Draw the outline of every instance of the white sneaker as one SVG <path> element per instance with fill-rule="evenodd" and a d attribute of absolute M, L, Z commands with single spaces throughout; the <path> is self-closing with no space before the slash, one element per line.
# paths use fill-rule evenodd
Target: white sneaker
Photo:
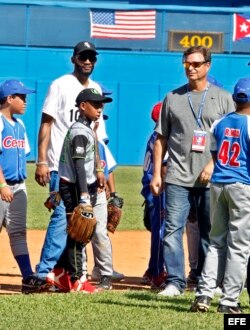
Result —
<path fill-rule="evenodd" d="M 167 297 L 179 296 L 183 294 L 184 293 L 180 293 L 182 292 L 174 285 L 170 284 L 168 284 L 164 290 L 158 293 L 158 295 L 164 296 Z"/>

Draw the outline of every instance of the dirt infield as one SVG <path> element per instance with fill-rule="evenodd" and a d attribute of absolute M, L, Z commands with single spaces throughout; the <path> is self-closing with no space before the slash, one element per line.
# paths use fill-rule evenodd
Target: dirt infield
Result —
<path fill-rule="evenodd" d="M 113 257 L 114 269 L 125 274 L 125 280 L 118 283 L 114 284 L 114 289 L 120 289 L 124 290 L 129 289 L 143 289 L 148 288 L 141 284 L 141 277 L 146 269 L 148 263 L 150 243 L 150 233 L 147 231 L 118 231 L 114 234 L 110 234 L 113 248 Z M 20 293 L 21 283 L 21 278 L 18 267 L 12 255 L 9 244 L 8 236 L 4 228 L 0 235 L 0 244 L 1 248 L 0 257 L 0 294 L 7 294 Z M 45 231 L 39 230 L 28 230 L 28 240 L 31 262 L 34 269 L 39 260 L 41 248 L 42 247 L 45 235 Z M 87 247 L 88 255 L 88 268 L 91 272 L 93 265 L 93 257 L 91 245 L 89 243 Z M 186 250 L 186 238 L 184 237 L 185 252 Z M 186 271 L 188 271 L 188 264 L 186 259 Z M 186 255 L 187 260 L 187 252 Z"/>

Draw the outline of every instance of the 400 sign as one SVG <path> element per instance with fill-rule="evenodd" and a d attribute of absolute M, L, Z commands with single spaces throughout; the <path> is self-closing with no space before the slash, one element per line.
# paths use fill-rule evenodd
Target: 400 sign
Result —
<path fill-rule="evenodd" d="M 184 51 L 188 48 L 192 46 L 203 46 L 210 49 L 213 53 L 223 53 L 223 33 L 219 32 L 214 32 L 192 31 L 169 31 L 169 38 L 168 47 L 170 51 Z"/>

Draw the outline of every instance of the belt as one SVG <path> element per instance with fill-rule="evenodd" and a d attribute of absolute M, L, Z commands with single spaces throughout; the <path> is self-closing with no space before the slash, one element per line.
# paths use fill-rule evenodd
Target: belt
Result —
<path fill-rule="evenodd" d="M 97 190 L 97 181 L 94 181 L 96 182 L 87 185 L 88 190 L 89 194 L 94 194 Z M 64 180 L 66 179 L 60 178 L 60 183 L 62 183 L 68 186 L 73 186 L 77 184 L 75 183 L 74 183 Z"/>
<path fill-rule="evenodd" d="M 18 180 L 12 181 L 6 180 L 7 185 L 12 186 L 18 184 L 20 184 L 24 182 L 24 180 Z"/>
<path fill-rule="evenodd" d="M 60 178 L 60 182 L 70 185 L 76 185 L 76 183 L 73 183 L 62 178 Z M 87 186 L 88 189 L 93 189 L 97 188 L 97 181 L 93 182 L 95 183 L 89 184 Z"/>

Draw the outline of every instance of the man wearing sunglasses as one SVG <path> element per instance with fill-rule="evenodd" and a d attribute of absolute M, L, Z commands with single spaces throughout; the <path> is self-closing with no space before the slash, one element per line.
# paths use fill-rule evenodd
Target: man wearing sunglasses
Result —
<path fill-rule="evenodd" d="M 201 46 L 187 48 L 182 59 L 188 83 L 171 92 L 165 97 L 160 117 L 155 130 L 158 134 L 154 149 L 154 174 L 151 183 L 151 190 L 154 195 L 159 195 L 165 184 L 166 200 L 166 208 L 165 229 L 163 239 L 164 258 L 168 275 L 166 288 L 158 294 L 165 296 L 177 296 L 182 294 L 186 287 L 183 244 L 182 238 L 191 203 L 195 205 L 200 234 L 199 259 L 197 271 L 201 272 L 209 244 L 210 216 L 209 180 L 213 171 L 213 165 L 210 152 L 209 130 L 214 121 L 224 115 L 235 110 L 231 95 L 224 90 L 208 82 L 207 77 L 211 64 L 211 55 L 209 50 Z M 161 179 L 161 162 L 167 150 L 169 154 L 168 170 L 163 183 Z"/>
<path fill-rule="evenodd" d="M 94 45 L 86 41 L 78 43 L 74 48 L 71 60 L 74 66 L 73 72 L 62 76 L 55 80 L 51 84 L 43 106 L 41 123 L 38 140 L 38 157 L 35 179 L 39 185 L 46 186 L 49 182 L 49 188 L 50 192 L 59 191 L 58 164 L 63 142 L 68 129 L 79 117 L 79 110 L 76 106 L 75 101 L 78 94 L 85 88 L 93 88 L 102 95 L 101 86 L 89 78 L 94 69 L 98 53 Z M 66 245 L 66 216 L 63 202 L 61 201 L 59 205 L 54 205 L 54 211 L 51 216 L 41 254 L 40 261 L 36 268 L 38 278 L 46 281 L 46 277 L 49 276 L 50 283 L 53 283 L 64 291 L 69 291 L 67 277 L 63 270 L 58 267 L 54 269 Z M 112 251 L 110 238 L 106 235 L 100 239 L 105 248 L 94 247 L 94 251 L 99 251 L 99 254 L 95 256 L 101 268 L 105 271 L 105 275 L 112 275 L 113 270 L 112 265 Z M 107 139 L 103 117 L 101 116 L 97 133 L 98 139 L 103 140 Z M 90 292 L 94 291 L 90 284 L 85 287 L 88 287 Z M 37 291 L 41 289 L 39 280 Z M 32 283 L 33 291 L 36 283 Z"/>

